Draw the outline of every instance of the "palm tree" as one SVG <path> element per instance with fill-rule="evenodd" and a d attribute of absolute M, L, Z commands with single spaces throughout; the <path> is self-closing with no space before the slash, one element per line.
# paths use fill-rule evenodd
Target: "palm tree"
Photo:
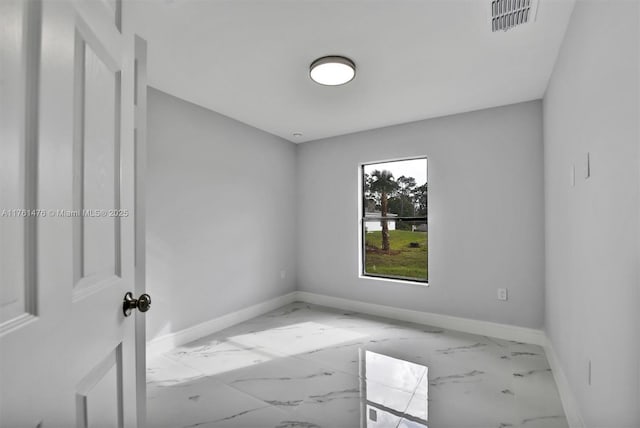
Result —
<path fill-rule="evenodd" d="M 388 252 L 390 249 L 388 223 L 385 218 L 388 213 L 388 196 L 397 190 L 398 184 L 394 179 L 393 174 L 387 170 L 380 171 L 376 170 L 371 173 L 371 179 L 370 188 L 371 192 L 378 193 L 380 194 L 381 208 L 381 216 L 384 220 L 381 221 L 382 231 L 382 250 Z"/>

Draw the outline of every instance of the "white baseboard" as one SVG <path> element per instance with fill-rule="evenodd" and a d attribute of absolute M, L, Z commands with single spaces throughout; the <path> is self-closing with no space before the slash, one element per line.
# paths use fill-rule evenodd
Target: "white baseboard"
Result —
<path fill-rule="evenodd" d="M 302 301 L 308 303 L 377 316 L 465 332 L 469 333 L 546 346 L 548 342 L 543 331 L 528 328 L 451 316 L 405 309 L 300 291 L 295 291 L 222 316 L 173 333 L 167 334 L 153 339 L 147 343 L 147 354 L 154 355 L 165 352 L 192 341 L 263 314 L 295 301 Z"/>
<path fill-rule="evenodd" d="M 300 291 L 296 291 L 296 300 L 314 304 L 352 311 L 399 320 L 459 331 L 502 339 L 516 341 L 544 346 L 547 342 L 544 332 L 540 330 L 497 323 L 419 311 L 411 310 L 335 297 Z"/>
<path fill-rule="evenodd" d="M 586 426 L 582 418 L 573 393 L 571 389 L 566 376 L 550 340 L 547 338 L 546 343 L 543 347 L 555 380 L 567 420 L 570 428 L 585 428 Z"/>
<path fill-rule="evenodd" d="M 292 292 L 254 305 L 204 322 L 182 330 L 155 338 L 147 343 L 147 355 L 151 356 L 166 352 L 177 347 L 224 329 L 231 326 L 248 320 L 296 301 L 296 292 Z"/>

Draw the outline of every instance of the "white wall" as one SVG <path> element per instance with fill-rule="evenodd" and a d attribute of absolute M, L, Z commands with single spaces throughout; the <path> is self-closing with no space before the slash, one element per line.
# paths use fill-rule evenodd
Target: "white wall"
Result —
<path fill-rule="evenodd" d="M 295 178 L 296 146 L 291 143 L 213 112 L 150 88 L 148 102 L 147 289 L 153 300 L 153 309 L 147 315 L 147 334 L 149 339 L 185 328 L 295 290 Z M 281 279 L 281 269 L 286 271 L 285 279 Z"/>
<path fill-rule="evenodd" d="M 297 262 L 299 290 L 411 309 L 537 328 L 543 325 L 544 274 L 542 109 L 540 101 L 529 102 L 369 131 L 302 144 L 298 150 L 298 239 Z M 358 260 L 359 249 L 358 232 L 359 164 L 412 156 L 427 156 L 429 175 L 429 287 L 359 277 Z M 496 289 L 500 287 L 509 288 L 509 302 L 497 301 Z"/>
<path fill-rule="evenodd" d="M 588 427 L 640 427 L 640 391 L 638 367 L 640 363 L 640 306 L 638 253 L 639 191 L 639 42 L 639 3 L 630 1 L 577 1 L 576 6 L 544 100 L 545 191 L 546 199 L 546 328 Z M 587 152 L 591 153 L 591 178 L 584 179 Z M 589 359 L 592 363 L 592 385 L 587 384 L 587 369 Z M 571 186 L 570 172 L 574 163 L 576 168 L 575 188 Z"/>

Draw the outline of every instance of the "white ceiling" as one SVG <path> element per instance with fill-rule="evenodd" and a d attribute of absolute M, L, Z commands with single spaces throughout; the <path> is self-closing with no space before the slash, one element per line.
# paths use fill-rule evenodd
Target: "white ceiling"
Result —
<path fill-rule="evenodd" d="M 487 0 L 350 0 L 157 0 L 133 2 L 130 8 L 137 32 L 148 41 L 149 85 L 289 140 L 300 142 L 434 117 L 542 98 L 573 7 L 574 0 L 539 0 L 537 21 L 506 32 L 491 33 Z M 321 86 L 311 81 L 308 75 L 309 64 L 318 57 L 335 54 L 350 57 L 357 64 L 357 77 L 347 85 L 336 87 Z M 303 137 L 293 137 L 298 131 Z"/>

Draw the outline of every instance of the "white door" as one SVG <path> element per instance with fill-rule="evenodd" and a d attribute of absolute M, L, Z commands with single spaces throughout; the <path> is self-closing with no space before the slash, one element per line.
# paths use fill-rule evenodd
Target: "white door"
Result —
<path fill-rule="evenodd" d="M 135 143 L 137 70 L 144 69 L 135 65 L 137 42 L 127 26 L 126 13 L 121 0 L 0 0 L 0 387 L 0 427 L 142 427 L 144 423 L 144 315 L 137 310 L 126 318 L 123 313 L 123 296 L 130 290 L 136 298 L 144 289 L 144 281 L 135 282 L 144 265 L 135 266 L 136 238 L 142 233 L 135 230 L 135 198 Z"/>

